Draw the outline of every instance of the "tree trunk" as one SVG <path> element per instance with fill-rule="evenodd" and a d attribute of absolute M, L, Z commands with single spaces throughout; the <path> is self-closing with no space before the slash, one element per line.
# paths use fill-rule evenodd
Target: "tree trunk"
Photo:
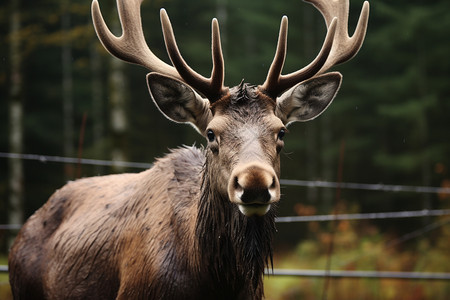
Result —
<path fill-rule="evenodd" d="M 70 1 L 66 0 L 62 0 L 61 4 L 62 6 L 62 14 L 61 27 L 63 36 L 62 49 L 62 92 L 63 114 L 63 148 L 64 156 L 69 157 L 74 157 L 74 136 L 73 95 L 72 60 L 72 48 L 70 34 L 71 19 L 70 12 Z M 65 167 L 65 178 L 73 178 L 74 175 L 73 166 L 68 163 Z"/>
<path fill-rule="evenodd" d="M 10 33 L 11 39 L 9 51 L 10 51 L 11 65 L 10 74 L 11 78 L 10 93 L 9 114 L 10 118 L 9 123 L 9 151 L 12 153 L 23 153 L 23 97 L 22 74 L 21 67 L 22 63 L 21 44 L 19 31 L 21 26 L 20 15 L 20 0 L 12 0 L 11 3 L 12 8 L 10 18 Z M 10 188 L 8 224 L 22 224 L 24 217 L 23 207 L 24 195 L 24 183 L 23 164 L 21 158 L 9 158 L 9 190 Z M 10 243 L 12 242 L 12 237 Z"/>
<path fill-rule="evenodd" d="M 112 146 L 111 159 L 114 161 L 127 161 L 127 136 L 128 123 L 126 109 L 126 80 L 124 72 L 124 63 L 118 59 L 110 55 L 110 66 L 111 70 L 109 74 L 110 114 L 110 123 L 112 135 Z M 112 28 L 115 32 L 120 31 L 120 25 L 116 16 L 112 24 Z M 124 168 L 116 165 L 113 169 L 116 172 L 123 172 Z M 115 8 L 112 14 L 117 15 Z"/>
<path fill-rule="evenodd" d="M 92 78 L 91 83 L 92 102 L 93 136 L 95 155 L 96 158 L 103 159 L 105 155 L 104 148 L 104 119 L 103 90 L 103 86 L 101 78 L 101 58 L 100 54 L 98 50 L 98 41 L 95 36 L 95 42 L 91 44 L 90 52 L 90 56 L 91 74 Z M 103 168 L 100 166 L 96 166 L 95 171 L 98 175 L 99 174 L 103 173 Z"/>
<path fill-rule="evenodd" d="M 325 181 L 332 181 L 336 179 L 336 170 L 334 166 L 336 166 L 336 159 L 337 155 L 333 155 L 327 150 L 332 148 L 333 144 L 333 139 L 332 132 L 331 128 L 333 128 L 333 120 L 329 116 L 326 111 L 324 116 L 318 119 L 320 126 L 321 146 L 320 144 L 321 152 L 321 179 Z M 326 188 L 321 190 L 321 201 L 324 212 L 328 212 L 332 209 L 334 200 L 335 192 L 332 188 Z M 316 43 L 319 39 L 320 33 L 324 25 L 324 22 L 322 18 L 315 18 L 315 25 L 317 36 L 316 34 Z"/>
<path fill-rule="evenodd" d="M 318 175 L 318 162 L 320 150 L 318 147 L 318 136 L 319 132 L 316 122 L 310 122 L 306 124 L 306 134 L 305 138 L 306 148 L 306 157 L 309 157 L 306 161 L 306 180 L 316 180 Z M 315 21 L 314 17 L 309 10 L 304 10 L 303 17 L 304 15 L 304 28 L 306 28 L 304 36 L 304 57 L 308 58 L 312 57 L 315 52 L 316 38 Z M 307 199 L 311 202 L 316 202 L 318 199 L 318 188 L 307 188 Z"/>

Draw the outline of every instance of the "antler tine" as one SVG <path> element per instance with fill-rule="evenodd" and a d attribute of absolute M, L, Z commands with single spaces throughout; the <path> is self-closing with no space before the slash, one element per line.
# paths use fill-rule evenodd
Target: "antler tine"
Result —
<path fill-rule="evenodd" d="M 260 87 L 263 90 L 270 96 L 274 98 L 289 88 L 302 81 L 315 75 L 322 67 L 325 63 L 332 48 L 332 43 L 334 39 L 336 31 L 336 26 L 337 22 L 334 18 L 328 27 L 328 31 L 324 42 L 322 48 L 316 58 L 307 66 L 295 72 L 285 75 L 280 75 L 285 61 L 287 45 L 287 38 L 288 18 L 284 16 L 281 22 L 277 48 L 274 58 L 265 81 Z"/>
<path fill-rule="evenodd" d="M 328 29 L 324 43 L 320 52 L 316 58 L 307 66 L 297 71 L 287 75 L 281 75 L 282 70 L 286 54 L 287 36 L 287 17 L 283 17 L 280 30 L 276 53 L 265 82 L 259 87 L 267 94 L 273 98 L 275 98 L 289 88 L 302 81 L 319 74 L 323 73 L 334 65 L 350 60 L 359 50 L 362 45 L 365 35 L 367 27 L 369 11 L 369 3 L 365 0 L 357 26 L 352 37 L 349 37 L 348 30 L 349 0 L 303 0 L 314 5 L 320 11 L 324 18 Z"/>
<path fill-rule="evenodd" d="M 165 10 L 161 10 L 161 20 L 166 47 L 170 58 L 174 67 L 173 67 L 159 59 L 149 48 L 145 40 L 143 32 L 140 10 L 140 6 L 143 0 L 117 0 L 118 11 L 123 33 L 120 37 L 116 37 L 108 28 L 102 16 L 97 0 L 93 0 L 91 9 L 95 29 L 100 40 L 106 49 L 113 55 L 125 61 L 143 66 L 152 71 L 167 75 L 186 82 L 199 92 L 203 94 L 212 102 L 218 99 L 228 92 L 228 88 L 224 87 L 224 65 L 220 39 L 219 27 L 216 18 L 212 22 L 212 48 L 213 66 L 212 73 L 210 78 L 206 78 L 197 73 L 191 68 L 187 64 L 182 57 L 177 46 L 170 21 Z"/>
<path fill-rule="evenodd" d="M 349 0 L 303 0 L 312 4 L 320 11 L 324 18 L 328 27 L 333 18 L 337 17 L 338 21 L 338 28 L 329 57 L 324 65 L 318 73 L 321 74 L 333 66 L 347 61 L 354 57 L 361 47 L 365 37 L 368 22 L 369 10 L 369 5 L 368 0 L 364 2 L 355 31 L 352 37 L 349 37 L 348 30 Z"/>
<path fill-rule="evenodd" d="M 281 21 L 279 35 L 275 55 L 272 63 L 269 69 L 268 74 L 265 81 L 261 87 L 264 90 L 270 94 L 269 87 L 275 87 L 278 83 L 285 60 L 286 56 L 287 44 L 288 20 L 287 16 L 283 16 Z"/>
<path fill-rule="evenodd" d="M 218 22 L 215 18 L 212 21 L 212 56 L 213 66 L 210 78 L 207 78 L 194 71 L 185 61 L 181 55 L 177 45 L 170 20 L 165 10 L 161 9 L 160 13 L 161 21 L 166 48 L 172 63 L 178 71 L 181 76 L 185 81 L 187 83 L 207 97 L 210 101 L 212 103 L 220 98 L 229 90 L 223 85 L 224 81 L 224 64 L 220 38 L 220 34 Z"/>
<path fill-rule="evenodd" d="M 97 0 L 93 0 L 91 8 L 93 21 L 95 29 L 100 40 L 106 49 L 113 55 L 127 62 L 134 63 L 145 67 L 151 71 L 162 73 L 176 78 L 181 79 L 175 68 L 167 64 L 158 58 L 148 47 L 143 33 L 140 12 L 140 6 L 143 0 L 117 0 L 117 4 L 122 30 L 122 35 L 118 37 L 111 33 L 106 24 L 103 17 Z"/>
<path fill-rule="evenodd" d="M 223 55 L 222 51 L 220 33 L 218 20 L 215 18 L 213 18 L 212 23 L 212 54 L 213 66 L 211 74 L 211 88 L 214 90 L 220 91 L 221 95 L 227 93 L 228 89 L 224 85 L 224 78 L 225 72 Z"/>

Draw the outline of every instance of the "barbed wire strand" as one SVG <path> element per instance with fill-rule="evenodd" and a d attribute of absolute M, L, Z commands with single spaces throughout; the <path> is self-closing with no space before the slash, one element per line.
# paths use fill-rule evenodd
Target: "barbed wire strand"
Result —
<path fill-rule="evenodd" d="M 153 164 L 149 163 L 132 162 L 118 161 L 104 160 L 92 159 L 78 158 L 55 156 L 44 155 L 32 154 L 26 154 L 8 153 L 0 152 L 0 158 L 11 158 L 27 160 L 31 160 L 38 161 L 42 163 L 52 162 L 61 163 L 77 164 L 88 165 L 103 166 L 120 167 L 124 167 L 146 169 L 151 168 Z"/>
<path fill-rule="evenodd" d="M 450 209 L 442 209 L 438 210 L 430 210 L 408 211 L 392 212 L 370 213 L 348 214 L 326 215 L 299 216 L 295 216 L 277 217 L 275 220 L 276 223 L 285 223 L 308 222 L 323 222 L 337 220 L 337 221 L 348 220 L 367 220 L 382 219 L 405 218 L 425 217 L 434 216 L 443 216 L 450 215 Z M 0 224 L 0 230 L 19 230 L 22 225 L 20 224 Z"/>
<path fill-rule="evenodd" d="M 308 222 L 316 221 L 320 222 L 338 220 L 368 220 L 381 219 L 404 218 L 422 217 L 435 216 L 439 216 L 450 215 L 450 209 L 445 209 L 433 210 L 423 209 L 425 210 L 413 211 L 385 212 L 375 213 L 342 214 L 330 215 L 322 215 L 300 216 L 295 216 L 277 217 L 275 222 L 279 223 Z"/>
<path fill-rule="evenodd" d="M 368 190 L 373 191 L 396 192 L 403 192 L 426 193 L 435 193 L 450 194 L 450 188 L 439 187 L 421 186 L 390 185 L 381 183 L 377 184 L 354 183 L 348 182 L 342 182 L 318 181 L 296 180 L 285 179 L 281 179 L 279 183 L 283 185 L 294 186 L 300 186 L 314 188 L 340 188 L 345 189 Z"/>
<path fill-rule="evenodd" d="M 377 279 L 397 279 L 420 280 L 450 280 L 450 273 L 415 272 L 372 271 L 357 271 L 335 270 L 331 270 L 327 272 L 324 270 L 316 270 L 274 269 L 273 270 L 266 269 L 265 275 L 284 276 L 307 277 L 318 277 L 323 278 L 327 277 L 338 278 L 354 278 Z"/>
<path fill-rule="evenodd" d="M 314 180 L 302 180 L 280 179 L 280 184 L 287 186 L 295 186 L 313 188 L 332 188 L 351 189 L 390 192 L 401 192 L 424 193 L 446 194 L 450 194 L 450 188 L 444 187 L 420 186 L 392 185 L 379 183 L 377 184 L 355 183 L 349 182 L 338 182 Z M 89 165 L 117 167 L 123 167 L 145 169 L 152 167 L 152 163 L 133 162 L 117 161 L 93 159 L 65 157 L 33 154 L 23 154 L 0 152 L 0 158 L 11 158 L 38 161 L 42 163 L 50 162 Z"/>

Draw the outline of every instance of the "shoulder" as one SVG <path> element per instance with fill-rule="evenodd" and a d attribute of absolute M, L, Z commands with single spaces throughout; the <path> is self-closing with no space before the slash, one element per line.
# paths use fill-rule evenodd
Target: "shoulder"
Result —
<path fill-rule="evenodd" d="M 172 149 L 170 153 L 162 158 L 157 159 L 157 162 L 155 163 L 155 167 L 172 168 L 175 174 L 179 174 L 180 175 L 187 172 L 191 172 L 200 173 L 203 168 L 205 161 L 205 150 L 202 148 L 198 148 L 194 146 L 183 146 L 183 147 Z"/>
<path fill-rule="evenodd" d="M 174 199 L 178 199 L 177 202 L 188 202 L 184 204 L 192 204 L 192 200 L 188 200 L 194 195 L 199 194 L 200 190 L 202 174 L 205 161 L 205 153 L 204 149 L 193 147 L 195 146 L 189 147 L 184 146 L 173 150 L 166 156 L 157 160 L 157 161 L 152 169 L 154 176 L 159 176 L 163 174 L 165 184 L 165 189 L 169 197 Z"/>

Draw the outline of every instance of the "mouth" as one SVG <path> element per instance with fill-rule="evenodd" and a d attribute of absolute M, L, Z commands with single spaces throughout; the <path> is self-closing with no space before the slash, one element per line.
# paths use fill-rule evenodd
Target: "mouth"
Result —
<path fill-rule="evenodd" d="M 269 204 L 265 204 L 254 203 L 250 204 L 238 204 L 238 207 L 241 213 L 248 217 L 253 216 L 262 216 L 266 214 L 270 209 L 271 205 Z"/>

